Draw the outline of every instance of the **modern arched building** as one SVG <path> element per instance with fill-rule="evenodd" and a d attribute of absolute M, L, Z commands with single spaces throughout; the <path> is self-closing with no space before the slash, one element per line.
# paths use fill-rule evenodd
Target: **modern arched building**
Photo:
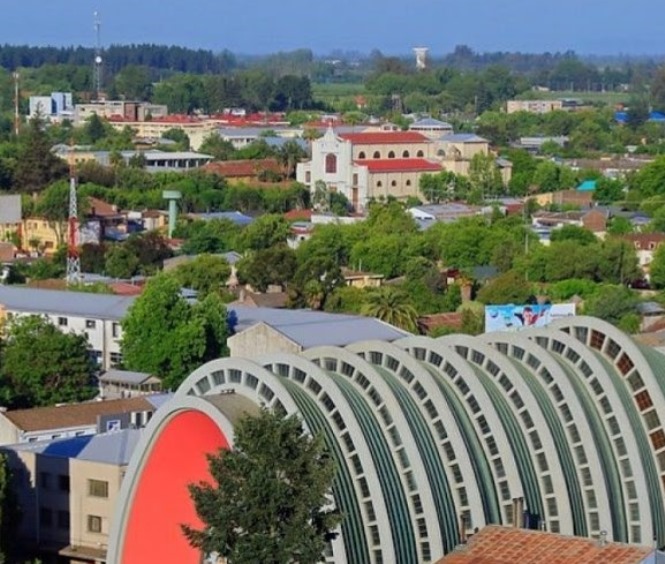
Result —
<path fill-rule="evenodd" d="M 344 563 L 414 563 L 435 561 L 487 523 L 539 528 L 571 535 L 597 537 L 604 531 L 609 541 L 665 545 L 665 356 L 639 345 L 611 325 L 591 317 L 567 317 L 546 328 L 513 333 L 490 333 L 477 337 L 454 335 L 436 339 L 414 336 L 392 342 L 362 341 L 345 347 L 317 347 L 298 354 L 277 353 L 254 359 L 226 358 L 210 362 L 192 373 L 171 401 L 155 415 L 138 446 L 125 478 L 112 529 L 109 556 L 110 563 L 135 564 L 150 561 L 197 563 L 201 557 L 188 546 L 180 531 L 180 523 L 197 523 L 186 485 L 207 476 L 205 453 L 233 445 L 233 424 L 242 414 L 264 406 L 300 415 L 309 431 L 323 434 L 339 468 L 332 488 L 335 502 L 344 515 L 339 535 L 330 545 L 326 561 Z"/>

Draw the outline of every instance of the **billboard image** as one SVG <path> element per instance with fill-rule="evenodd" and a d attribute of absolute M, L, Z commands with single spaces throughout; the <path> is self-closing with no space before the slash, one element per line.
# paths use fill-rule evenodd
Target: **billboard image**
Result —
<path fill-rule="evenodd" d="M 531 327 L 545 327 L 555 320 L 564 317 L 575 315 L 575 304 L 571 303 L 564 304 L 552 304 L 518 305 L 509 304 L 505 305 L 494 305 L 485 307 L 485 332 L 504 331 L 512 332 Z"/>

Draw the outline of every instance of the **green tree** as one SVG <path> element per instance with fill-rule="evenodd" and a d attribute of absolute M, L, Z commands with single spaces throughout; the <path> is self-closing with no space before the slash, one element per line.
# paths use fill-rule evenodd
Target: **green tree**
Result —
<path fill-rule="evenodd" d="M 551 236 L 551 242 L 570 241 L 574 241 L 580 245 L 589 245 L 599 242 L 594 233 L 587 229 L 573 224 L 568 224 L 552 231 Z"/>
<path fill-rule="evenodd" d="M 110 247 L 106 253 L 105 262 L 105 266 L 106 274 L 114 278 L 128 279 L 137 274 L 140 264 L 139 259 L 133 251 L 125 244 L 115 244 Z"/>
<path fill-rule="evenodd" d="M 87 400 L 93 397 L 96 391 L 93 380 L 96 369 L 85 334 L 65 333 L 56 328 L 49 320 L 39 316 L 23 316 L 9 320 L 2 346 L 2 363 L 0 367 L 0 402 L 13 408 L 22 408 L 52 405 L 59 403 Z"/>
<path fill-rule="evenodd" d="M 285 288 L 294 277 L 297 267 L 297 260 L 295 252 L 284 244 L 280 244 L 273 247 L 262 249 L 250 254 L 239 261 L 237 267 L 238 279 L 241 284 L 250 284 L 256 291 L 265 292 L 270 285 L 279 285 Z"/>
<path fill-rule="evenodd" d="M 665 245 L 660 245 L 654 253 L 652 261 L 650 264 L 650 280 L 654 287 L 660 289 L 665 288 Z"/>
<path fill-rule="evenodd" d="M 333 530 L 341 520 L 339 513 L 329 507 L 329 497 L 335 472 L 335 467 L 321 436 L 311 437 L 305 434 L 301 421 L 295 416 L 286 417 L 264 410 L 258 416 L 241 418 L 235 429 L 234 448 L 207 457 L 213 483 L 205 482 L 190 485 L 189 489 L 198 515 L 203 524 L 202 530 L 183 525 L 184 533 L 191 544 L 207 555 L 216 553 L 232 564 L 288 564 L 294 562 L 313 564 L 322 560 L 326 544 L 335 537 Z"/>
<path fill-rule="evenodd" d="M 16 535 L 21 515 L 11 483 L 12 477 L 6 454 L 0 454 L 0 564 L 8 564 L 15 561 L 13 558 L 16 547 Z"/>
<path fill-rule="evenodd" d="M 206 362 L 229 354 L 226 343 L 229 332 L 227 312 L 219 296 L 213 293 L 192 305 L 180 295 L 180 285 L 174 277 L 161 273 L 149 281 L 144 291 L 133 304 L 122 323 L 123 331 L 122 343 L 123 363 L 128 369 L 148 372 L 162 377 L 166 388 L 175 389 L 196 368 Z"/>
<path fill-rule="evenodd" d="M 418 314 L 409 297 L 406 293 L 396 288 L 389 286 L 384 286 L 370 292 L 361 310 L 362 315 L 374 317 L 380 320 L 410 332 L 417 332 L 417 322 Z"/>
<path fill-rule="evenodd" d="M 20 140 L 19 149 L 13 174 L 14 185 L 17 190 L 28 192 L 38 192 L 54 181 L 66 177 L 68 172 L 67 164 L 51 152 L 51 144 L 45 131 L 45 124 L 39 115 L 29 121 L 26 136 Z"/>
<path fill-rule="evenodd" d="M 92 144 L 96 143 L 100 140 L 107 136 L 107 131 L 103 121 L 96 113 L 93 113 L 87 121 L 85 128 L 85 133 Z"/>
<path fill-rule="evenodd" d="M 527 303 L 532 296 L 532 289 L 530 284 L 518 273 L 514 271 L 508 271 L 492 280 L 480 289 L 477 296 L 478 301 L 488 305 L 499 304 L 522 304 Z"/>
<path fill-rule="evenodd" d="M 473 191 L 482 202 L 486 197 L 502 195 L 503 190 L 503 184 L 500 171 L 496 165 L 495 159 L 491 154 L 485 155 L 481 153 L 477 153 L 472 157 L 469 167 L 469 179 Z"/>
<path fill-rule="evenodd" d="M 144 101 L 150 99 L 152 91 L 152 83 L 150 75 L 150 70 L 148 67 L 135 65 L 127 65 L 115 76 L 115 87 L 118 94 L 127 100 Z"/>
<path fill-rule="evenodd" d="M 245 248 L 255 250 L 265 249 L 281 243 L 285 243 L 290 232 L 290 226 L 283 216 L 275 214 L 266 214 L 256 219 L 243 230 L 242 239 Z"/>
<path fill-rule="evenodd" d="M 211 293 L 218 293 L 224 288 L 231 274 L 231 267 L 223 257 L 207 254 L 196 256 L 193 260 L 180 265 L 176 268 L 173 274 L 182 286 L 197 291 L 199 300 Z"/>
<path fill-rule="evenodd" d="M 584 309 L 585 314 L 601 318 L 617 326 L 625 316 L 634 314 L 638 299 L 636 295 L 627 287 L 620 285 L 608 285 L 602 287 L 585 302 Z"/>

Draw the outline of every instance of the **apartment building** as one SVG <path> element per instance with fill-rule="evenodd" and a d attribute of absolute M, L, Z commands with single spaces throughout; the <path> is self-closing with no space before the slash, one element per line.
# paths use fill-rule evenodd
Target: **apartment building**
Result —
<path fill-rule="evenodd" d="M 58 557 L 60 561 L 76 564 L 101 564 L 106 562 L 109 530 L 119 491 L 127 466 L 141 434 L 139 429 L 125 429 L 104 434 L 13 445 L 0 449 L 7 455 L 12 476 L 12 484 L 22 511 L 19 534 L 22 546 L 28 547 L 44 558 Z"/>
<path fill-rule="evenodd" d="M 93 354 L 102 369 L 106 370 L 121 363 L 121 353 L 120 344 L 122 336 L 121 321 L 136 298 L 130 297 L 80 292 L 60 291 L 8 286 L 0 286 L 0 320 L 9 315 L 43 315 L 62 331 L 86 334 Z"/>

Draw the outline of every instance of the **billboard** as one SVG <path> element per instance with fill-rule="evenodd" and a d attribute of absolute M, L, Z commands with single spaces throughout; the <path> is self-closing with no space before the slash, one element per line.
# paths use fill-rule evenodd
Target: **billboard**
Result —
<path fill-rule="evenodd" d="M 545 327 L 555 320 L 564 317 L 576 315 L 575 303 L 559 304 L 515 305 L 514 304 L 485 306 L 485 332 L 504 331 L 513 332 L 532 327 Z"/>

